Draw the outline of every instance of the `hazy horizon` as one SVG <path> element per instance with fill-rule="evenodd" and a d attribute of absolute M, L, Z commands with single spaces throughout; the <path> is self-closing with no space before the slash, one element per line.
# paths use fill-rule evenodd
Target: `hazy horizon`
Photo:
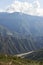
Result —
<path fill-rule="evenodd" d="M 0 12 L 7 12 L 11 13 L 16 12 L 21 12 L 27 14 L 40 16 L 43 16 L 43 0 L 1 0 L 0 3 Z"/>

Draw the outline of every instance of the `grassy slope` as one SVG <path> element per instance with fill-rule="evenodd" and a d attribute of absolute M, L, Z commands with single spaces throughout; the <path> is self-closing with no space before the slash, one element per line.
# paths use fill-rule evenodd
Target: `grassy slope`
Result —
<path fill-rule="evenodd" d="M 23 59 L 19 57 L 11 56 L 7 55 L 9 56 L 5 55 L 0 55 L 0 65 L 43 65 L 43 62 L 39 61 L 35 61 L 24 59 Z"/>
<path fill-rule="evenodd" d="M 43 49 L 39 49 L 41 50 L 38 50 L 30 54 L 28 54 L 24 57 L 26 58 L 34 60 L 43 61 Z"/>

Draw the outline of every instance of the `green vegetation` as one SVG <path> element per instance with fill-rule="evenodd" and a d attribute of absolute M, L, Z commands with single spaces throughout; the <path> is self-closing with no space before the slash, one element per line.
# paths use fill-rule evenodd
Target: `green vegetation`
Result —
<path fill-rule="evenodd" d="M 19 57 L 8 55 L 0 55 L 0 65 L 43 65 L 43 62 L 41 61 L 36 61 L 25 59 Z"/>

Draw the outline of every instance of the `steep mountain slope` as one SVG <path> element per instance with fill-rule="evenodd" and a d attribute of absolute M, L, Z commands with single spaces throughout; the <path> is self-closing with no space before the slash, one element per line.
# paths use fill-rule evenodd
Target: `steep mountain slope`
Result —
<path fill-rule="evenodd" d="M 10 32 L 9 30 L 2 26 L 0 26 L 0 53 L 7 54 L 17 54 L 24 53 L 35 50 L 42 48 L 43 48 L 43 42 L 41 43 L 39 39 L 39 43 L 38 43 L 36 38 L 36 42 L 35 39 L 33 37 L 32 38 L 30 34 L 28 37 L 18 35 L 15 31 L 15 33 Z M 42 37 L 41 41 L 43 41 L 43 39 Z"/>
<path fill-rule="evenodd" d="M 43 48 L 43 17 L 34 16 L 28 15 L 21 13 L 15 12 L 17 13 L 7 13 L 3 12 L 5 13 L 0 13 L 0 53 L 11 54 L 23 53 L 26 52 L 39 49 L 42 48 Z M 8 29 L 9 29 L 9 30 L 8 31 Z"/>
<path fill-rule="evenodd" d="M 43 36 L 43 17 L 34 16 L 28 15 L 21 13 L 16 12 L 14 13 L 0 13 L 0 25 L 2 25 L 8 28 L 10 31 L 19 33 L 21 35 L 26 35 L 39 36 Z"/>
<path fill-rule="evenodd" d="M 33 40 L 31 38 L 27 39 L 22 37 L 17 36 L 16 33 L 14 34 L 10 32 L 5 28 L 2 26 L 0 26 L 0 53 L 10 54 L 14 54 L 27 52 L 33 50 L 35 50 L 35 48 L 32 43 L 34 43 L 30 41 Z"/>
<path fill-rule="evenodd" d="M 35 51 L 32 53 L 26 55 L 23 57 L 34 60 L 38 60 L 43 61 L 43 49 L 42 49 Z"/>

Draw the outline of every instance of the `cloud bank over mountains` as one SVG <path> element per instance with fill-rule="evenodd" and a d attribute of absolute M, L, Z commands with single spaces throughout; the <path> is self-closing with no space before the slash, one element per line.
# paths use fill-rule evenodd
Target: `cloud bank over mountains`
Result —
<path fill-rule="evenodd" d="M 43 9 L 40 8 L 40 4 L 38 0 L 33 1 L 35 2 L 30 3 L 26 1 L 24 2 L 16 1 L 16 0 L 3 11 L 10 13 L 17 12 L 21 12 L 27 14 L 40 16 L 43 16 Z M 4 10 L 0 10 L 1 11 L 2 11 Z"/>

